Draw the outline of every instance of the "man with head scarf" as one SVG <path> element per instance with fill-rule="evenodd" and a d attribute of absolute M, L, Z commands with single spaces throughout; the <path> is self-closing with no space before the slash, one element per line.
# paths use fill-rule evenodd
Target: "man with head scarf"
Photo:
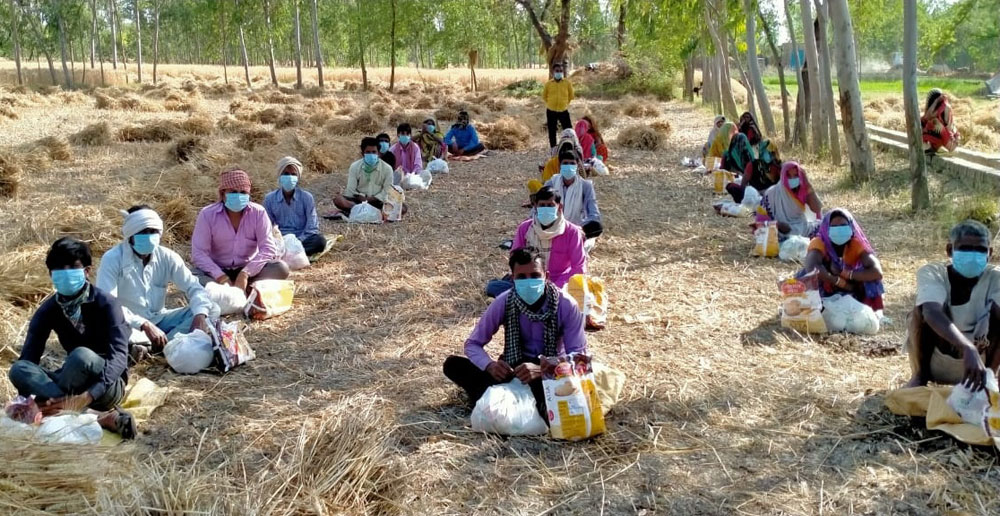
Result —
<path fill-rule="evenodd" d="M 233 169 L 220 174 L 219 187 L 219 201 L 203 208 L 197 218 L 192 238 L 192 263 L 196 267 L 195 274 L 203 285 L 213 281 L 247 290 L 249 284 L 262 279 L 286 279 L 291 271 L 277 254 L 277 248 L 271 238 L 271 224 L 264 207 L 250 201 L 251 181 L 245 170 Z"/>
<path fill-rule="evenodd" d="M 282 235 L 292 234 L 301 242 L 307 256 L 312 256 L 325 250 L 327 242 L 319 229 L 318 217 L 313 196 L 310 192 L 301 189 L 298 185 L 303 173 L 303 167 L 300 161 L 293 157 L 287 156 L 279 160 L 276 169 L 279 188 L 272 191 L 265 196 L 263 205 L 272 223 L 277 224 Z"/>
<path fill-rule="evenodd" d="M 460 156 L 472 156 L 484 152 L 485 148 L 480 142 L 477 131 L 471 123 L 468 111 L 460 111 L 456 123 L 453 125 L 445 136 L 444 141 L 448 148 L 448 152 L 453 155 Z"/>
<path fill-rule="evenodd" d="M 160 216 L 147 205 L 132 206 L 126 213 L 122 229 L 123 241 L 106 252 L 101 259 L 97 275 L 97 287 L 116 297 L 122 305 L 125 318 L 132 330 L 141 330 L 155 349 L 162 348 L 170 338 L 179 333 L 187 333 L 197 328 L 207 330 L 207 320 L 218 317 L 219 309 L 211 300 L 203 287 L 189 270 L 179 254 L 159 244 L 164 228 Z M 170 282 L 187 297 L 188 306 L 165 310 L 166 295 Z"/>

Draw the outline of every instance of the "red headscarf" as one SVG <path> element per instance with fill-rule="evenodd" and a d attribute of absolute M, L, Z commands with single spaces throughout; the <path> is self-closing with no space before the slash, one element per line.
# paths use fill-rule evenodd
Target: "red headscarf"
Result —
<path fill-rule="evenodd" d="M 221 173 L 219 180 L 219 191 L 221 199 L 223 190 L 234 190 L 251 192 L 251 181 L 248 175 L 245 171 L 239 169 L 235 169 Z"/>
<path fill-rule="evenodd" d="M 782 165 L 780 177 L 780 182 L 787 191 L 803 205 L 805 205 L 812 190 L 811 186 L 804 170 L 797 162 L 789 161 Z M 796 169 L 800 180 L 800 184 L 797 192 L 789 186 L 789 178 L 788 174 L 792 169 Z"/>

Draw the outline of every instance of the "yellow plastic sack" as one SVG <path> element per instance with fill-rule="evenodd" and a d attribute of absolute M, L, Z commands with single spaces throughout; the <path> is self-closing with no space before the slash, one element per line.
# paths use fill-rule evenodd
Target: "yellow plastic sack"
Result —
<path fill-rule="evenodd" d="M 752 253 L 753 256 L 764 257 L 777 257 L 780 250 L 777 225 L 773 222 L 768 222 L 754 231 L 755 244 Z"/>
<path fill-rule="evenodd" d="M 402 211 L 405 198 L 402 188 L 398 186 L 394 186 L 388 190 L 386 199 L 383 204 L 383 214 L 385 221 L 394 222 L 401 220 L 403 215 Z"/>
<path fill-rule="evenodd" d="M 808 281 L 803 281 L 793 278 L 789 278 L 779 283 L 779 289 L 782 295 L 781 316 L 781 327 L 789 328 L 804 334 L 809 333 L 827 333 L 827 328 L 822 314 L 823 306 L 821 297 L 815 285 L 810 285 Z"/>
<path fill-rule="evenodd" d="M 714 192 L 717 194 L 721 194 L 725 193 L 725 187 L 730 183 L 734 181 L 735 176 L 733 172 L 726 170 L 716 169 L 712 171 L 714 186 Z"/>
<path fill-rule="evenodd" d="M 975 445 L 1000 447 L 1000 439 L 990 437 L 984 430 L 984 426 L 966 423 L 948 404 L 947 399 L 951 394 L 952 386 L 923 386 L 911 388 L 903 388 L 892 391 L 887 394 L 884 401 L 887 408 L 894 414 L 913 417 L 925 417 L 926 429 L 942 431 L 962 442 Z"/>
<path fill-rule="evenodd" d="M 615 406 L 620 399 L 626 378 L 624 373 L 598 362 L 592 362 L 593 371 L 595 384 L 603 415 L 607 415 L 610 410 Z"/>
<path fill-rule="evenodd" d="M 244 311 L 246 316 L 251 319 L 258 320 L 268 319 L 284 313 L 291 309 L 294 296 L 294 282 L 290 280 L 261 280 L 254 283 Z"/>
<path fill-rule="evenodd" d="M 607 324 L 608 299 L 603 281 L 599 278 L 583 274 L 577 274 L 572 276 L 563 288 L 564 292 L 575 300 L 579 308 L 585 317 L 587 329 L 594 331 L 603 329 Z"/>
<path fill-rule="evenodd" d="M 545 357 L 542 362 L 543 386 L 551 436 L 555 439 L 575 441 L 586 439 L 606 432 L 605 423 L 590 357 L 585 354 L 574 353 L 557 357 Z"/>

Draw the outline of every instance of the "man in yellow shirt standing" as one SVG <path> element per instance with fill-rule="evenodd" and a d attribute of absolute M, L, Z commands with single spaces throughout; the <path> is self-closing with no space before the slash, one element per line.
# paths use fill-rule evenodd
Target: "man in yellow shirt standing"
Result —
<path fill-rule="evenodd" d="M 570 102 L 575 98 L 572 84 L 564 75 L 564 68 L 561 63 L 557 63 L 552 66 L 552 78 L 546 82 L 543 92 L 543 99 L 546 105 L 546 118 L 550 148 L 555 148 L 557 141 L 557 123 L 565 130 L 573 127 L 568 109 Z"/>

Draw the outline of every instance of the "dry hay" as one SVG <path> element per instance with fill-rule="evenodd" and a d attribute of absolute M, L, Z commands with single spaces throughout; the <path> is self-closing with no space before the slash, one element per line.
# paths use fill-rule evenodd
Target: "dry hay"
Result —
<path fill-rule="evenodd" d="M 328 124 L 333 119 L 334 113 L 329 109 L 322 107 L 312 109 L 312 112 L 307 121 L 309 125 L 317 127 L 322 127 Z"/>
<path fill-rule="evenodd" d="M 868 112 L 872 112 L 880 114 L 886 111 L 889 107 L 885 99 L 876 99 L 869 102 L 864 106 L 864 111 Z"/>
<path fill-rule="evenodd" d="M 82 103 L 87 101 L 89 97 L 83 93 L 79 91 L 71 91 L 67 92 L 60 92 L 57 96 L 62 103 L 65 104 Z"/>
<path fill-rule="evenodd" d="M 198 209 L 191 204 L 189 199 L 177 196 L 161 203 L 156 203 L 154 207 L 162 219 L 164 224 L 164 235 L 170 235 L 173 241 L 182 242 L 189 242 L 191 237 L 198 212 Z"/>
<path fill-rule="evenodd" d="M 210 135 L 214 131 L 215 125 L 212 118 L 208 115 L 203 113 L 197 113 L 180 122 L 179 127 L 185 132 L 190 134 L 203 136 Z"/>
<path fill-rule="evenodd" d="M 458 110 L 447 106 L 443 106 L 434 111 L 434 117 L 438 122 L 443 121 L 453 121 L 457 120 L 458 116 Z"/>
<path fill-rule="evenodd" d="M 251 94 L 248 98 L 249 101 L 254 102 L 277 104 L 293 104 L 301 102 L 302 98 L 297 95 L 288 95 L 280 91 L 271 91 L 269 92 L 259 92 Z"/>
<path fill-rule="evenodd" d="M 406 123 L 410 125 L 414 134 L 421 129 L 423 121 L 427 118 L 423 113 L 407 110 L 398 110 L 393 112 L 386 121 L 386 126 L 390 131 L 394 130 L 401 124 Z"/>
<path fill-rule="evenodd" d="M 11 106 L 5 105 L 0 105 L 0 116 L 2 116 L 11 119 L 19 119 L 20 117 L 18 113 Z"/>
<path fill-rule="evenodd" d="M 221 131 L 228 133 L 238 133 L 244 131 L 252 126 L 252 124 L 237 118 L 231 115 L 225 115 L 219 118 L 215 125 Z"/>
<path fill-rule="evenodd" d="M 10 198 L 15 197 L 17 193 L 22 171 L 18 158 L 14 155 L 8 152 L 0 153 L 0 198 Z"/>
<path fill-rule="evenodd" d="M 302 115 L 290 108 L 286 108 L 274 122 L 273 122 L 275 129 L 280 129 L 301 126 L 305 124 L 305 120 Z"/>
<path fill-rule="evenodd" d="M 973 120 L 976 125 L 985 127 L 995 132 L 1000 133 L 1000 116 L 996 115 L 992 110 L 988 111 L 984 111 L 975 116 Z"/>
<path fill-rule="evenodd" d="M 374 135 L 382 131 L 384 125 L 384 121 L 369 110 L 364 110 L 350 119 L 333 122 L 327 128 L 335 134 L 365 134 Z"/>
<path fill-rule="evenodd" d="M 528 147 L 531 135 L 529 128 L 522 122 L 511 117 L 504 117 L 494 123 L 479 124 L 478 128 L 483 140 L 483 145 L 490 149 L 519 151 L 524 150 Z"/>
<path fill-rule="evenodd" d="M 635 118 L 654 117 L 660 115 L 660 110 L 654 107 L 657 103 L 656 101 L 646 98 L 639 99 L 630 97 L 625 100 L 622 112 L 627 116 Z"/>
<path fill-rule="evenodd" d="M 303 155 L 303 164 L 306 171 L 324 174 L 345 170 L 357 157 L 354 143 L 345 138 L 331 139 L 323 139 L 313 142 L 309 142 L 296 138 L 295 143 L 297 151 Z"/>
<path fill-rule="evenodd" d="M 36 147 L 43 149 L 51 160 L 56 161 L 69 161 L 72 157 L 72 150 L 68 140 L 62 136 L 49 136 L 36 141 Z"/>
<path fill-rule="evenodd" d="M 69 444 L 41 444 L 30 439 L 3 438 L 0 442 L 0 456 L 5 466 L 0 478 L 3 484 L 0 490 L 0 506 L 19 514 L 80 514 L 92 512 L 104 480 L 115 468 L 108 464 L 109 453 L 107 448 Z"/>
<path fill-rule="evenodd" d="M 985 125 L 975 124 L 968 124 L 963 126 L 959 125 L 960 144 L 981 150 L 991 151 L 995 152 L 997 148 L 1000 148 L 1000 134 L 998 134 Z"/>
<path fill-rule="evenodd" d="M 182 100 L 173 100 L 169 99 L 164 102 L 164 107 L 167 111 L 186 112 L 194 112 L 199 110 L 200 106 L 200 101 L 196 99 Z"/>
<path fill-rule="evenodd" d="M 164 142 L 172 140 L 181 130 L 176 123 L 171 121 L 152 121 L 142 125 L 129 126 L 120 129 L 118 133 L 118 140 L 125 142 Z"/>
<path fill-rule="evenodd" d="M 664 136 L 661 131 L 648 125 L 631 125 L 620 132 L 617 141 L 618 145 L 632 149 L 653 151 L 662 147 L 664 143 Z"/>
<path fill-rule="evenodd" d="M 280 117 L 282 113 L 280 109 L 275 107 L 268 107 L 254 112 L 247 120 L 265 124 L 273 124 Z M 238 114 L 236 118 L 239 118 Z"/>
<path fill-rule="evenodd" d="M 276 145 L 278 141 L 274 131 L 268 129 L 260 126 L 250 126 L 240 132 L 236 143 L 239 148 L 249 151 L 253 151 L 257 148 Z"/>
<path fill-rule="evenodd" d="M 421 109 L 426 110 L 433 109 L 434 105 L 434 100 L 431 96 L 425 95 L 421 95 L 413 104 L 414 109 Z"/>
<path fill-rule="evenodd" d="M 394 107 L 392 103 L 386 102 L 379 103 L 369 104 L 369 110 L 376 115 L 383 118 L 388 116 L 394 111 Z"/>
<path fill-rule="evenodd" d="M 344 116 L 350 116 L 354 114 L 357 110 L 357 105 L 352 99 L 348 98 L 344 98 L 338 103 L 335 111 L 337 115 Z"/>
<path fill-rule="evenodd" d="M 247 110 L 250 107 L 245 99 L 235 99 L 230 102 L 228 110 L 230 114 L 236 115 L 239 112 Z"/>
<path fill-rule="evenodd" d="M 904 113 L 898 110 L 889 110 L 878 117 L 876 121 L 876 125 L 883 128 L 898 131 L 906 132 L 906 125 Z"/>
<path fill-rule="evenodd" d="M 672 127 L 670 123 L 667 119 L 663 118 L 659 118 L 650 123 L 649 126 L 654 129 L 660 132 L 665 138 L 669 137 L 672 131 Z"/>
<path fill-rule="evenodd" d="M 168 155 L 174 160 L 179 163 L 187 162 L 208 150 L 208 144 L 203 138 L 196 136 L 185 136 L 174 141 L 168 149 Z"/>
<path fill-rule="evenodd" d="M 143 98 L 132 95 L 126 95 L 122 97 L 115 98 L 99 92 L 95 92 L 96 103 L 95 104 L 97 109 L 134 111 L 145 112 L 157 112 L 162 110 L 159 106 Z"/>
<path fill-rule="evenodd" d="M 891 96 L 889 97 L 885 97 L 884 100 L 885 105 L 891 108 L 894 108 L 902 105 L 902 98 L 897 96 Z"/>
<path fill-rule="evenodd" d="M 110 144 L 112 140 L 111 128 L 107 122 L 102 121 L 87 126 L 83 129 L 71 135 L 70 140 L 74 145 L 93 146 L 101 146 Z"/>
<path fill-rule="evenodd" d="M 508 106 L 506 101 L 502 98 L 498 97 L 489 97 L 480 103 L 488 109 L 495 112 L 502 112 L 506 110 Z"/>

